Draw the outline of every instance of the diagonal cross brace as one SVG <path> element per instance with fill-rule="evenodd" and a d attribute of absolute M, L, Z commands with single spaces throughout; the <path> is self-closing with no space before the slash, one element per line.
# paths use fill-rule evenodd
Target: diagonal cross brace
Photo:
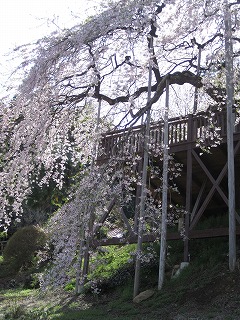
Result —
<path fill-rule="evenodd" d="M 105 213 L 101 216 L 99 221 L 98 224 L 95 225 L 93 232 L 94 236 L 99 231 L 103 223 L 105 222 L 114 206 L 115 206 L 116 202 L 116 197 L 114 197 L 111 201 L 107 208 Z M 128 219 L 125 214 L 122 207 L 121 207 L 120 211 L 122 219 L 124 222 L 131 236 L 132 235 L 134 234 L 134 232 L 130 224 L 129 223 Z"/>
<path fill-rule="evenodd" d="M 206 174 L 213 185 L 203 203 L 199 210 L 193 219 L 190 226 L 190 229 L 193 229 L 196 224 L 204 211 L 205 210 L 215 191 L 216 190 L 217 190 L 223 199 L 226 204 L 228 205 L 228 199 L 219 186 L 220 183 L 227 171 L 227 163 L 225 164 L 218 177 L 216 180 L 214 179 L 200 158 L 194 150 L 193 149 L 193 154 L 195 158 L 198 162 Z M 240 146 L 240 141 L 238 141 L 238 142 L 234 149 L 234 156 L 238 150 Z M 236 212 L 236 218 L 239 223 L 240 223 L 240 218 Z"/>
<path fill-rule="evenodd" d="M 225 164 L 221 172 L 216 180 L 213 177 L 209 171 L 200 158 L 194 150 L 193 149 L 193 154 L 195 158 L 198 162 L 208 177 L 210 181 L 211 181 L 213 185 L 211 189 L 212 190 L 216 189 L 221 196 L 225 203 L 228 204 L 228 199 L 224 193 L 221 189 L 219 185 L 221 181 L 226 173 L 227 169 L 227 164 Z"/>
<path fill-rule="evenodd" d="M 106 220 L 111 211 L 115 205 L 116 203 L 116 198 L 118 197 L 114 197 L 110 202 L 110 205 L 109 203 L 108 207 L 103 215 L 101 216 L 99 222 L 98 220 L 98 224 L 95 225 L 93 231 L 93 235 L 96 235 L 97 233 L 100 229 L 102 225 Z"/>

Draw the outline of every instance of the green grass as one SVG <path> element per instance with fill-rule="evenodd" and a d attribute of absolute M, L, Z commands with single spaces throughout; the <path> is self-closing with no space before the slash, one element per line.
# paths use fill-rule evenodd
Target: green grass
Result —
<path fill-rule="evenodd" d="M 31 295 L 37 291 L 34 291 L 30 289 L 26 289 L 16 288 L 17 289 L 1 290 L 0 289 L 0 294 L 4 296 L 2 297 L 9 298 L 20 298 L 27 297 Z"/>
<path fill-rule="evenodd" d="M 129 264 L 129 260 L 132 258 L 132 254 L 135 251 L 136 245 L 126 245 L 124 246 L 110 246 L 104 247 L 104 252 L 99 252 L 91 259 L 90 276 L 89 274 L 90 279 L 97 278 L 106 279 L 111 277 L 121 268 Z"/>
<path fill-rule="evenodd" d="M 106 285 L 99 295 L 94 295 L 88 292 L 76 297 L 73 292 L 48 292 L 43 294 L 38 290 L 24 290 L 20 288 L 8 290 L 0 290 L 0 314 L 6 314 L 4 319 L 41 320 L 83 320 L 87 319 L 110 320 L 116 319 L 121 320 L 167 319 L 172 307 L 183 315 L 188 311 L 186 302 L 192 301 L 194 295 L 197 302 L 213 284 L 218 284 L 229 279 L 229 287 L 232 293 L 234 284 L 236 283 L 235 289 L 239 287 L 237 280 L 239 276 L 236 271 L 236 278 L 228 272 L 228 244 L 225 238 L 190 240 L 189 244 L 191 256 L 190 266 L 182 271 L 179 277 L 172 280 L 170 276 L 173 265 L 181 263 L 183 254 L 183 242 L 179 241 L 168 242 L 168 253 L 166 271 L 166 278 L 163 289 L 158 292 L 156 288 L 158 275 L 158 257 L 142 268 L 140 290 L 155 289 L 155 295 L 139 305 L 135 305 L 132 301 L 133 289 L 133 279 L 134 263 L 129 261 L 135 248 L 135 245 L 108 247 L 104 248 L 105 252 L 101 251 L 95 255 L 92 261 L 92 270 L 90 278 L 95 280 L 104 279 Z M 206 310 L 206 316 L 210 319 L 218 316 L 219 308 L 213 305 Z M 150 246 L 158 253 L 160 245 L 156 243 Z M 234 308 L 234 316 L 240 315 L 240 308 Z M 231 313 L 226 315 L 224 319 L 231 319 Z M 201 319 L 197 312 L 195 317 Z M 143 247 L 147 251 L 148 244 Z M 125 277 L 126 271 L 129 277 Z M 186 315 L 186 319 L 192 318 Z"/>
<path fill-rule="evenodd" d="M 133 282 L 131 281 L 124 285 L 111 290 L 106 296 L 102 295 L 97 299 L 91 295 L 74 296 L 70 293 L 67 299 L 59 293 L 58 302 L 51 302 L 51 297 L 55 295 L 52 293 L 49 299 L 49 294 L 40 294 L 39 290 L 13 290 L 1 290 L 0 297 L 6 307 L 0 306 L 0 314 L 4 312 L 9 317 L 4 319 L 19 319 L 20 315 L 22 320 L 36 319 L 53 320 L 96 319 L 100 320 L 121 319 L 141 319 L 159 319 L 159 315 L 164 316 L 163 310 L 168 306 L 172 305 L 177 306 L 181 312 L 185 311 L 184 301 L 195 292 L 199 292 L 204 291 L 206 287 L 212 283 L 213 279 L 218 279 L 219 275 L 219 271 L 222 267 L 222 264 L 216 264 L 214 268 L 204 268 L 192 262 L 190 267 L 185 269 L 177 279 L 166 281 L 163 290 L 155 293 L 153 297 L 139 305 L 135 305 L 132 301 Z M 28 302 L 31 297 L 35 301 L 34 307 L 25 305 L 23 301 Z M 207 311 L 209 315 L 217 314 L 217 310 L 213 308 Z M 201 273 L 201 277 L 195 276 Z"/>

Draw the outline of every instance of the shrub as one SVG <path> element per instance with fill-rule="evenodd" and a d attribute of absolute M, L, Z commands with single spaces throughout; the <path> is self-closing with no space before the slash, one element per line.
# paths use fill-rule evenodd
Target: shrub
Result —
<path fill-rule="evenodd" d="M 18 229 L 8 241 L 3 253 L 4 263 L 8 265 L 9 274 L 13 274 L 17 273 L 21 269 L 28 269 L 29 267 L 33 267 L 36 262 L 36 254 L 44 245 L 46 241 L 46 236 L 43 230 L 36 226 L 28 226 Z"/>

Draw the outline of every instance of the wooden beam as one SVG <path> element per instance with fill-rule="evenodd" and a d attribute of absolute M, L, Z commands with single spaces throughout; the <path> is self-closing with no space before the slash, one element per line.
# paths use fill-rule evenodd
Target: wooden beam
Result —
<path fill-rule="evenodd" d="M 219 184 L 221 181 L 226 172 L 226 170 L 222 170 L 219 176 L 220 176 L 220 179 L 215 180 L 203 162 L 194 150 L 193 149 L 193 154 L 198 163 L 199 163 L 203 170 L 206 174 L 210 181 L 212 182 L 214 189 L 216 189 L 221 196 L 225 203 L 228 205 L 228 199 L 224 193 L 219 186 Z M 226 168 L 227 168 L 227 164 L 223 167 Z"/>
<path fill-rule="evenodd" d="M 228 236 L 229 234 L 229 229 L 227 228 L 212 228 L 214 229 L 196 230 L 190 230 L 189 233 L 189 239 L 196 239 L 211 238 Z M 133 244 L 137 243 L 137 235 L 135 235 L 130 237 L 123 239 L 125 238 L 114 238 L 98 240 L 94 240 L 92 243 L 93 247 L 103 246 L 114 245 L 118 245 Z M 181 236 L 179 232 L 173 232 L 167 234 L 167 240 L 179 240 L 183 241 L 183 237 Z M 147 235 L 143 235 L 142 241 L 145 243 L 149 242 L 153 242 L 158 239 L 160 238 L 154 234 L 149 234 Z M 236 226 L 236 234 L 240 236 L 240 226 Z"/>
<path fill-rule="evenodd" d="M 191 222 L 195 216 L 196 213 L 198 208 L 206 186 L 207 178 L 203 181 L 203 182 L 199 192 L 193 208 L 191 215 Z"/>
<path fill-rule="evenodd" d="M 215 192 L 216 186 L 217 185 L 219 185 L 227 171 L 227 163 L 226 163 L 220 173 L 217 179 L 216 180 L 212 178 L 211 182 L 213 180 L 215 181 L 207 196 L 204 201 L 202 205 L 196 214 L 191 223 L 190 229 L 193 229 L 194 227 L 197 223 L 212 197 L 213 193 Z M 239 140 L 236 145 L 234 149 L 234 157 L 236 154 L 240 146 L 240 140 Z M 199 159 L 201 163 L 199 163 L 201 166 L 202 161 L 199 158 L 195 151 L 193 149 L 193 154 L 197 161 Z M 240 218 L 238 214 L 236 212 L 236 218 L 239 223 L 240 219 Z M 207 168 L 203 165 L 204 166 L 206 171 L 208 171 Z"/>
<path fill-rule="evenodd" d="M 189 240 L 188 242 L 189 234 L 190 214 L 192 206 L 192 151 L 190 148 L 187 152 L 187 168 L 186 187 L 186 213 L 184 219 L 185 217 L 185 224 L 184 222 L 185 227 L 186 239 L 184 242 L 184 261 L 187 262 L 188 262 L 189 250 Z"/>
<path fill-rule="evenodd" d="M 134 232 L 130 224 L 129 223 L 128 219 L 125 214 L 122 207 L 121 208 L 120 210 L 122 218 L 131 236 L 132 235 L 134 234 Z"/>
<path fill-rule="evenodd" d="M 95 235 L 100 229 L 102 225 L 106 220 L 107 218 L 114 206 L 116 201 L 116 197 L 114 197 L 110 202 L 106 211 L 100 218 L 96 225 L 94 226 L 93 231 L 93 235 Z"/>

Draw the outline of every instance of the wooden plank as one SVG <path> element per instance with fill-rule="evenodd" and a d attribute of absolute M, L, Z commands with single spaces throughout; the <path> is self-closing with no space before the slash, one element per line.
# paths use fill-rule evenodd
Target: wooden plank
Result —
<path fill-rule="evenodd" d="M 197 230 L 190 230 L 189 233 L 189 239 L 198 239 L 211 238 L 228 236 L 229 234 L 229 229 L 227 228 L 213 228 L 215 229 Z M 92 243 L 93 248 L 94 247 L 103 246 L 114 245 L 118 245 L 133 244 L 137 243 L 137 235 L 136 235 L 126 238 L 114 238 L 98 240 L 94 240 Z M 142 241 L 145 243 L 149 242 L 153 242 L 158 239 L 160 238 L 154 234 L 149 234 L 147 235 L 143 235 L 143 237 Z M 175 233 L 168 233 L 167 236 L 167 240 L 179 240 L 183 241 L 183 237 L 177 232 L 173 232 Z M 240 226 L 236 226 L 236 234 L 240 236 Z"/>
<path fill-rule="evenodd" d="M 185 221 L 185 225 L 186 241 L 184 241 L 184 261 L 187 262 L 188 260 L 188 256 L 189 244 L 188 242 L 189 232 L 190 214 L 192 206 L 192 151 L 190 148 L 187 152 L 187 168 L 186 187 L 186 208 Z"/>
<path fill-rule="evenodd" d="M 218 181 L 213 178 L 213 177 L 203 162 L 194 150 L 193 149 L 193 154 L 195 158 L 202 168 L 203 170 L 206 174 L 209 179 L 212 183 L 214 187 L 214 189 L 216 189 L 221 196 L 225 203 L 228 205 L 228 199 L 219 186 L 220 182 L 222 179 Z M 224 176 L 224 172 L 222 170 L 220 174 L 222 178 Z"/>
<path fill-rule="evenodd" d="M 215 180 L 212 178 L 215 182 L 209 192 L 202 205 L 194 217 L 191 223 L 190 229 L 193 229 L 195 225 L 196 225 L 202 214 L 206 208 L 214 193 L 216 188 L 216 185 L 219 185 L 220 183 L 227 171 L 227 163 L 226 163 L 220 173 L 217 179 Z M 239 140 L 235 147 L 234 151 L 234 155 L 236 154 L 240 146 L 240 142 Z M 193 154 L 195 157 L 196 153 L 193 149 Z M 237 214 L 236 215 L 237 220 L 239 220 L 239 218 Z M 199 158 L 198 155 L 197 158 Z"/>
<path fill-rule="evenodd" d="M 121 208 L 120 210 L 122 218 L 130 234 L 133 235 L 134 233 L 134 232 L 130 224 L 129 223 L 128 219 L 125 214 L 122 207 Z"/>
<path fill-rule="evenodd" d="M 195 216 L 196 213 L 198 208 L 203 195 L 203 191 L 204 192 L 207 180 L 207 177 L 203 182 L 199 192 L 193 208 L 191 215 L 191 222 Z"/>
<path fill-rule="evenodd" d="M 190 115 L 183 117 L 176 117 L 169 120 L 169 136 L 171 137 L 169 142 L 170 144 L 170 152 L 182 151 L 187 150 L 187 144 L 183 143 L 186 142 L 184 131 L 189 132 L 187 131 L 192 130 L 191 139 L 188 139 L 188 143 L 192 142 L 196 143 L 196 138 L 200 138 L 200 136 L 204 135 L 206 124 L 207 126 L 206 112 L 200 112 L 194 116 L 190 114 Z M 145 127 L 140 125 L 138 126 L 125 129 L 116 130 L 105 133 L 102 137 L 102 143 L 100 143 L 100 147 L 101 145 L 105 151 L 105 157 L 100 155 L 98 161 L 104 159 L 110 158 L 113 148 L 117 150 L 120 148 L 113 147 L 117 144 L 123 145 L 128 140 L 130 135 L 133 134 L 137 142 L 144 128 Z M 223 138 L 222 143 L 226 143 L 226 129 L 224 124 L 226 123 L 226 114 L 227 108 L 224 108 L 224 110 L 215 112 L 214 118 L 216 121 L 216 126 L 221 128 L 220 136 Z M 157 131 L 160 136 L 163 129 L 163 121 L 158 121 L 160 122 L 151 124 L 151 130 Z M 240 140 L 240 125 L 236 125 L 233 137 L 234 141 Z M 141 149 L 137 148 L 136 152 L 141 152 Z M 172 146 L 174 150 L 171 150 Z"/>
<path fill-rule="evenodd" d="M 105 221 L 113 208 L 115 204 L 116 200 L 116 198 L 113 198 L 110 202 L 106 211 L 101 217 L 97 223 L 97 224 L 98 225 L 94 226 L 93 231 L 93 235 L 95 235 L 100 229 L 102 225 Z"/>

